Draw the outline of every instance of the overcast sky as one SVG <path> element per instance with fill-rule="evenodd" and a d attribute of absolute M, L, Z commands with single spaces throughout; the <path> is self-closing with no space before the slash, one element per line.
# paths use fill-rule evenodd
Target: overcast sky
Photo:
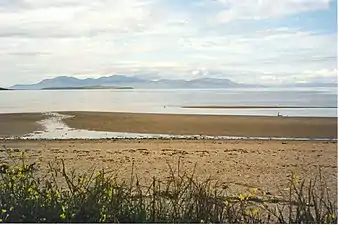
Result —
<path fill-rule="evenodd" d="M 81 78 L 117 74 L 133 75 L 154 78 L 177 78 L 190 79 L 204 77 L 228 78 L 238 82 L 257 83 L 261 84 L 315 81 L 335 82 L 337 75 L 336 53 L 337 49 L 337 30 L 336 26 L 337 0 L 52 0 L 0 0 L 0 86 L 9 86 L 19 83 L 34 83 L 46 78 L 63 75 Z"/>

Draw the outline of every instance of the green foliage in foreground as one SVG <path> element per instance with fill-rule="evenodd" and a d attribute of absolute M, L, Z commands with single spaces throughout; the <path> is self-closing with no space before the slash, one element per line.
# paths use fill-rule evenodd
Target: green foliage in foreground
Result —
<path fill-rule="evenodd" d="M 118 182 L 108 173 L 101 171 L 96 174 L 92 173 L 79 175 L 74 172 L 67 172 L 62 160 L 60 166 L 50 166 L 50 170 L 43 176 L 38 171 L 34 170 L 34 163 L 28 166 L 23 159 L 20 163 L 0 166 L 0 222 L 47 222 L 51 223 L 68 222 L 82 222 L 147 223 L 269 223 L 273 222 L 282 223 L 337 223 L 337 209 L 336 202 L 330 198 L 324 181 L 319 178 L 307 183 L 298 181 L 294 175 L 290 180 L 289 193 L 281 198 L 272 197 L 260 192 L 256 189 L 251 189 L 236 196 L 227 194 L 227 190 L 219 187 L 210 180 L 200 181 L 192 176 L 175 174 L 171 169 L 171 175 L 169 179 L 163 182 L 155 179 L 149 187 L 142 187 L 132 173 L 130 182 Z"/>

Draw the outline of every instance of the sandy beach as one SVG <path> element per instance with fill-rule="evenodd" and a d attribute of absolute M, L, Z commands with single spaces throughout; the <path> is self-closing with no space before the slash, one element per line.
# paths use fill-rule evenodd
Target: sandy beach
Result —
<path fill-rule="evenodd" d="M 146 140 L 10 140 L 2 139 L 0 145 L 18 151 L 25 151 L 31 161 L 39 160 L 42 168 L 46 168 L 47 162 L 57 159 L 64 159 L 68 167 L 84 173 L 93 166 L 116 172 L 120 178 L 129 179 L 133 163 L 136 174 L 143 183 L 151 182 L 153 176 L 163 179 L 169 176 L 169 164 L 176 170 L 180 159 L 180 172 L 186 171 L 191 173 L 196 165 L 196 176 L 202 179 L 211 177 L 236 190 L 240 190 L 250 187 L 256 187 L 277 194 L 278 190 L 285 185 L 292 172 L 306 179 L 315 177 L 319 172 L 319 167 L 331 190 L 335 190 L 337 177 L 337 143 L 332 141 L 238 140 Z M 71 128 L 104 131 L 152 133 L 220 135 L 256 136 L 307 137 L 337 138 L 337 118 L 317 118 L 233 116 L 168 115 L 123 113 L 67 112 L 61 114 L 76 116 L 63 121 Z M 36 122 L 47 116 L 36 114 L 0 114 L 0 135 L 19 135 L 42 129 Z M 3 147 L 0 152 L 0 163 L 6 163 L 6 152 Z"/>
<path fill-rule="evenodd" d="M 142 183 L 150 183 L 153 177 L 164 179 L 169 176 L 169 163 L 177 173 L 178 163 L 180 159 L 180 171 L 191 173 L 196 164 L 196 176 L 200 179 L 212 178 L 218 180 L 233 190 L 243 190 L 249 187 L 256 187 L 277 195 L 279 189 L 283 190 L 292 172 L 305 179 L 313 178 L 319 174 L 319 167 L 330 188 L 336 193 L 337 169 L 337 154 L 335 142 L 287 141 L 275 141 L 269 140 L 265 141 L 251 140 L 174 140 L 102 140 L 26 141 L 14 140 L 10 141 L 1 141 L 1 144 L 16 151 L 25 151 L 31 161 L 40 161 L 42 168 L 46 168 L 47 162 L 57 159 L 64 159 L 67 167 L 75 169 L 79 172 L 84 172 L 94 166 L 98 169 L 103 168 L 107 171 L 112 171 L 121 178 L 129 179 L 133 162 L 135 173 Z M 5 163 L 5 151 L 1 146 L 0 157 L 0 163 Z"/>

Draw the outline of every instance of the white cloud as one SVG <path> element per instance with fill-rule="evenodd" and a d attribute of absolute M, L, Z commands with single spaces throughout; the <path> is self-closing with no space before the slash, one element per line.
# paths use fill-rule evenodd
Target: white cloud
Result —
<path fill-rule="evenodd" d="M 223 22 L 229 22 L 233 20 L 242 19 L 252 19 L 257 20 L 271 18 L 276 18 L 290 15 L 298 13 L 312 11 L 328 9 L 329 7 L 330 0 L 217 0 L 223 10 L 217 14 L 217 20 Z"/>
<path fill-rule="evenodd" d="M 338 78 L 337 73 L 337 69 L 330 70 L 326 69 L 322 69 L 320 70 L 315 71 L 308 70 L 300 72 L 296 74 L 290 74 L 287 76 L 280 76 L 272 74 L 267 74 L 260 76 L 260 79 L 265 81 L 263 82 L 269 84 L 290 83 L 300 83 L 317 82 L 332 83 L 336 83 Z"/>
<path fill-rule="evenodd" d="M 320 72 L 336 70 L 336 35 L 323 34 L 287 27 L 273 27 L 269 29 L 249 31 L 244 27 L 233 33 L 232 27 L 221 25 L 211 26 L 202 14 L 186 9 L 178 12 L 167 7 L 162 3 L 166 0 L 102 0 L 98 1 L 82 0 L 61 0 L 57 1 L 35 0 L 7 0 L 6 4 L 0 1 L 0 74 L 3 85 L 11 85 L 16 83 L 35 82 L 47 77 L 62 75 L 107 75 L 115 73 L 134 74 L 143 74 L 144 76 L 186 78 L 212 76 L 229 78 L 240 82 L 270 82 L 273 75 L 279 79 L 293 79 L 294 74 L 309 76 L 302 71 L 308 70 L 317 77 L 321 76 Z M 259 6 L 252 8 L 250 12 L 246 12 L 254 0 L 218 1 L 222 8 L 213 8 L 218 12 L 232 12 L 231 20 L 252 18 L 259 14 L 262 18 L 278 17 L 304 11 L 324 9 L 329 2 L 325 0 L 311 1 L 307 0 L 263 1 Z M 281 8 L 266 12 L 271 3 L 282 4 Z M 207 14 L 211 19 L 213 14 Z M 209 0 L 204 0 L 212 5 Z"/>
<path fill-rule="evenodd" d="M 25 0 L 23 4 L 30 7 L 17 10 L 0 11 L 0 36 L 13 36 L 42 37 L 53 37 L 92 36 L 100 33 L 119 32 L 127 33 L 139 30 L 151 22 L 154 17 L 155 12 L 152 8 L 150 2 L 143 0 L 108 1 L 68 0 L 56 1 L 57 4 L 52 1 L 32 0 Z"/>

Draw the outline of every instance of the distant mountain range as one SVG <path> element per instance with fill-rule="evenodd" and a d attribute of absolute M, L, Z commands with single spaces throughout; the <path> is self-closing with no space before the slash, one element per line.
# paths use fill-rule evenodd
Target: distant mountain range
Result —
<path fill-rule="evenodd" d="M 10 89 L 23 90 L 41 90 L 39 89 L 48 90 L 73 89 L 136 89 L 140 88 L 151 89 L 166 89 L 183 88 L 187 89 L 208 88 L 234 88 L 267 87 L 275 88 L 302 87 L 337 87 L 337 83 L 323 83 L 317 82 L 301 83 L 287 84 L 263 86 L 259 84 L 255 85 L 239 83 L 234 82 L 228 79 L 210 78 L 202 78 L 190 80 L 176 79 L 169 79 L 151 80 L 146 78 L 134 77 L 122 75 L 114 75 L 106 77 L 94 78 L 81 79 L 65 76 L 61 76 L 50 79 L 46 79 L 36 84 L 20 84 L 10 87 Z M 9 90 L 4 88 L 0 88 L 0 90 Z"/>
<path fill-rule="evenodd" d="M 75 90 L 92 89 L 134 89 L 131 87 L 122 87 L 106 86 L 85 86 L 81 87 L 58 87 L 44 88 L 40 90 Z"/>
<path fill-rule="evenodd" d="M 280 87 L 337 87 L 337 83 L 331 83 L 315 82 L 310 82 L 308 83 L 302 83 L 288 84 L 280 85 Z"/>
<path fill-rule="evenodd" d="M 191 80 L 176 79 L 176 80 L 163 79 L 154 81 L 142 78 L 125 76 L 123 75 L 114 75 L 106 77 L 81 79 L 72 77 L 62 76 L 50 79 L 46 79 L 38 83 L 34 84 L 25 85 L 21 84 L 12 86 L 11 89 L 31 90 L 32 89 L 87 89 L 89 86 L 89 89 L 118 88 L 151 88 L 155 89 L 168 88 L 226 88 L 249 87 L 264 87 L 260 85 L 252 85 L 237 83 L 227 79 L 207 78 L 203 78 Z"/>

